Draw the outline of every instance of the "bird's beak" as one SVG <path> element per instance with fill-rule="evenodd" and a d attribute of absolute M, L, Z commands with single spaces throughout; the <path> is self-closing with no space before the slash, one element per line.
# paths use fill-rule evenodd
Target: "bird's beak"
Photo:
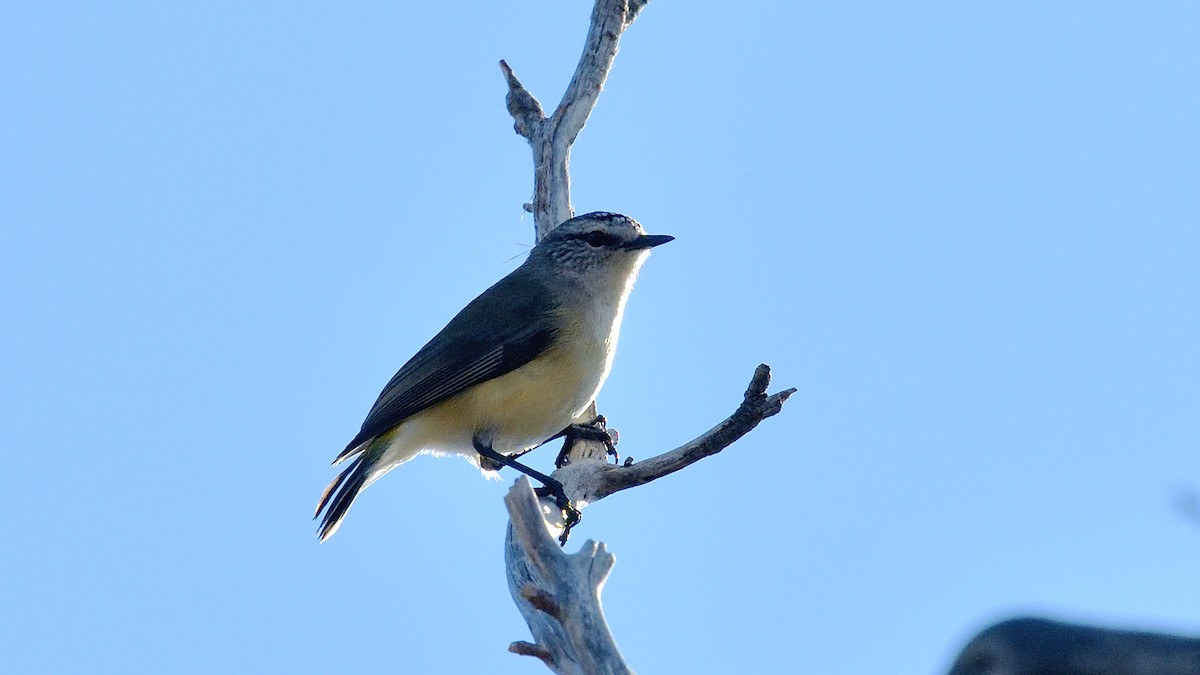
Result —
<path fill-rule="evenodd" d="M 652 248 L 672 241 L 675 237 L 667 235 L 642 235 L 623 244 L 621 247 L 627 250 L 636 250 Z"/>

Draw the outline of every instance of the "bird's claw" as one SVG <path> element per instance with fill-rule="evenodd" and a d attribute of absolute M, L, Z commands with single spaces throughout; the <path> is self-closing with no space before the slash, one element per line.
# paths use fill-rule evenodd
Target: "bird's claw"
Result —
<path fill-rule="evenodd" d="M 607 429 L 607 420 L 603 415 L 599 415 L 589 423 L 569 425 L 563 432 L 564 440 L 562 448 L 555 461 L 556 468 L 560 468 L 569 462 L 569 454 L 576 442 L 580 440 L 585 440 L 603 443 L 606 448 L 607 455 L 613 457 L 615 463 L 619 463 L 620 459 L 616 446 L 619 441 L 619 433 L 614 429 Z"/>
<path fill-rule="evenodd" d="M 566 545 L 572 528 L 580 522 L 582 515 L 566 496 L 561 484 L 556 485 L 548 485 L 535 489 L 535 493 L 539 498 L 554 497 L 555 505 L 561 510 L 564 521 L 562 532 L 558 538 L 561 547 Z"/>
<path fill-rule="evenodd" d="M 565 547 L 572 528 L 581 521 L 581 512 L 568 500 L 556 503 L 562 511 L 564 516 L 564 520 L 563 529 L 558 539 L 561 546 Z"/>

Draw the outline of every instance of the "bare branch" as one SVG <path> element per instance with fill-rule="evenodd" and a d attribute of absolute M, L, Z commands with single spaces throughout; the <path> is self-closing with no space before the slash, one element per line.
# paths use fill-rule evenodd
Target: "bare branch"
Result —
<path fill-rule="evenodd" d="M 592 13 L 591 24 L 582 54 L 570 84 L 553 115 L 546 119 L 540 103 L 524 88 L 506 62 L 500 61 L 509 89 L 506 106 L 514 119 L 516 132 L 529 141 L 533 152 L 535 180 L 533 201 L 525 207 L 534 214 L 537 241 L 574 214 L 570 199 L 569 161 L 571 145 L 582 129 L 597 101 L 616 54 L 621 35 L 649 0 L 597 0 Z"/>
<path fill-rule="evenodd" d="M 521 83 L 505 61 L 501 59 L 500 66 L 505 75 L 509 90 L 506 99 L 507 108 L 515 123 L 514 128 L 519 135 L 533 142 L 545 120 L 544 112 L 540 104 Z"/>
<path fill-rule="evenodd" d="M 765 394 L 770 381 L 770 368 L 765 364 L 759 364 L 745 393 L 743 402 L 732 415 L 699 437 L 676 449 L 650 459 L 639 462 L 627 467 L 607 465 L 601 485 L 588 495 L 595 501 L 621 490 L 644 484 L 677 471 L 699 460 L 717 453 L 729 446 L 754 428 L 763 420 L 781 411 L 783 403 L 797 390 L 793 388 L 770 395 Z"/>
<path fill-rule="evenodd" d="M 649 459 L 625 466 L 611 464 L 605 461 L 604 445 L 588 441 L 579 441 L 590 445 L 590 456 L 580 460 L 573 449 L 570 463 L 558 469 L 551 476 L 562 484 L 568 497 L 579 509 L 622 490 L 642 485 L 680 470 L 704 458 L 718 453 L 731 445 L 754 428 L 763 420 L 780 412 L 783 404 L 796 390 L 790 389 L 767 395 L 766 390 L 770 382 L 770 367 L 764 364 L 757 367 L 741 403 L 731 416 L 697 438 L 675 449 Z M 557 511 L 546 506 L 546 512 L 552 514 L 552 524 L 560 528 L 563 522 Z"/>
<path fill-rule="evenodd" d="M 527 479 L 522 477 L 513 486 L 504 500 L 510 516 L 505 555 L 511 592 L 536 641 L 535 645 L 525 642 L 515 642 L 508 648 L 515 653 L 537 656 L 555 673 L 580 675 L 596 673 L 615 674 L 632 673 L 624 662 L 607 626 L 600 603 L 601 589 L 616 559 L 602 545 L 589 540 L 576 554 L 564 554 L 547 528 L 543 503 L 536 498 Z"/>
<path fill-rule="evenodd" d="M 537 643 L 513 642 L 509 651 L 538 657 L 555 673 L 611 673 L 615 675 L 629 673 L 604 620 L 599 601 L 600 590 L 615 560 L 602 546 L 588 540 L 580 552 L 565 557 L 547 528 L 563 527 L 557 507 L 537 500 L 525 478 L 518 482 L 505 499 L 511 517 L 505 552 L 510 590 Z M 525 209 L 533 213 L 537 241 L 574 214 L 570 201 L 569 159 L 571 145 L 582 129 L 596 103 L 614 59 L 621 34 L 649 0 L 596 0 L 585 46 L 573 77 L 555 113 L 547 118 L 538 100 L 525 88 L 505 61 L 500 62 L 508 88 L 506 103 L 517 133 L 530 143 L 534 164 L 534 197 Z M 582 458 L 594 450 L 579 442 L 576 457 Z"/>
<path fill-rule="evenodd" d="M 536 642 L 517 641 L 509 647 L 511 652 L 539 657 L 552 671 L 562 674 L 629 673 L 606 624 L 600 604 L 600 590 L 616 559 L 603 546 L 590 540 L 575 554 L 565 555 L 554 540 L 564 527 L 561 511 L 549 500 L 538 501 L 525 478 L 519 479 L 505 499 L 511 520 L 506 540 L 505 555 L 510 591 Z M 525 88 L 505 61 L 500 62 L 508 88 L 506 103 L 517 133 L 530 143 L 534 162 L 534 196 L 525 209 L 534 214 L 537 240 L 571 216 L 569 165 L 571 146 L 585 124 L 598 99 L 616 55 L 620 38 L 649 0 L 596 0 L 584 49 L 571 82 L 554 113 L 548 118 L 538 100 Z M 793 390 L 766 395 L 771 371 L 763 364 L 756 371 L 742 403 L 733 415 L 696 440 L 658 457 L 623 468 L 608 464 L 604 443 L 579 440 L 572 446 L 568 463 L 552 473 L 577 509 L 618 491 L 655 480 L 724 449 L 779 410 Z M 595 416 L 594 401 L 588 415 Z"/>
<path fill-rule="evenodd" d="M 551 664 L 551 653 L 535 644 L 524 641 L 515 641 L 509 645 L 509 651 L 518 655 L 533 656 L 539 658 L 549 667 Z"/>
<path fill-rule="evenodd" d="M 581 130 L 595 105 L 616 55 L 621 34 L 631 23 L 645 3 L 631 5 L 625 0 L 600 0 L 595 4 L 591 18 L 591 28 L 585 42 L 585 46 L 573 77 L 553 117 L 552 123 L 558 127 L 554 131 L 555 135 L 562 135 L 569 147 Z"/>

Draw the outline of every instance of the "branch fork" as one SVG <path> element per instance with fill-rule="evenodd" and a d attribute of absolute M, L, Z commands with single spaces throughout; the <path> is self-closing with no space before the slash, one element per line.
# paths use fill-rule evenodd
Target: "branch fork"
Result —
<path fill-rule="evenodd" d="M 535 180 L 533 201 L 525 206 L 534 216 L 538 240 L 556 226 L 573 216 L 569 193 L 569 167 L 570 147 L 584 126 L 597 101 L 617 52 L 619 41 L 623 31 L 630 26 L 649 0 L 596 0 L 591 17 L 591 25 L 579 63 L 563 97 L 553 114 L 547 118 L 538 100 L 525 88 L 505 61 L 499 61 L 509 89 L 506 99 L 508 111 L 513 118 L 515 131 L 529 142 L 533 151 Z"/>
<path fill-rule="evenodd" d="M 565 554 L 556 541 L 564 525 L 560 510 L 549 500 L 537 500 L 527 478 L 520 477 L 504 499 L 511 518 L 504 551 L 510 590 L 537 643 L 515 642 L 508 649 L 515 653 L 539 657 L 555 673 L 629 673 L 604 619 L 600 601 L 601 589 L 616 559 L 600 544 L 588 539 L 578 553 Z M 595 441 L 579 441 L 580 450 L 572 449 L 572 461 L 550 474 L 563 485 L 565 493 L 578 509 L 622 490 L 642 485 L 672 473 L 725 449 L 768 417 L 778 413 L 795 388 L 767 395 L 771 370 L 764 363 L 756 369 L 742 401 L 733 414 L 697 438 L 677 448 L 647 460 L 627 466 L 608 464 L 605 444 Z M 592 456 L 576 456 L 577 451 Z"/>

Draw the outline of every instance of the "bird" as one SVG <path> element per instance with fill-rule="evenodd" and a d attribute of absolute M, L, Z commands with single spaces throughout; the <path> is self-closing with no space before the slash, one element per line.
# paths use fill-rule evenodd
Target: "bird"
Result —
<path fill-rule="evenodd" d="M 394 468 L 422 453 L 462 456 L 488 474 L 509 465 L 543 482 L 569 517 L 579 520 L 558 482 L 515 461 L 516 457 L 588 420 L 582 418 L 598 394 L 611 369 L 626 303 L 639 271 L 652 248 L 674 240 L 673 236 L 647 234 L 641 224 L 626 215 L 600 211 L 569 218 L 544 236 L 521 265 L 466 305 L 450 322 L 401 367 L 382 390 L 357 433 L 333 463 L 351 462 L 322 493 L 313 518 L 322 517 L 317 533 L 321 542 L 335 534 L 359 493 Z"/>

